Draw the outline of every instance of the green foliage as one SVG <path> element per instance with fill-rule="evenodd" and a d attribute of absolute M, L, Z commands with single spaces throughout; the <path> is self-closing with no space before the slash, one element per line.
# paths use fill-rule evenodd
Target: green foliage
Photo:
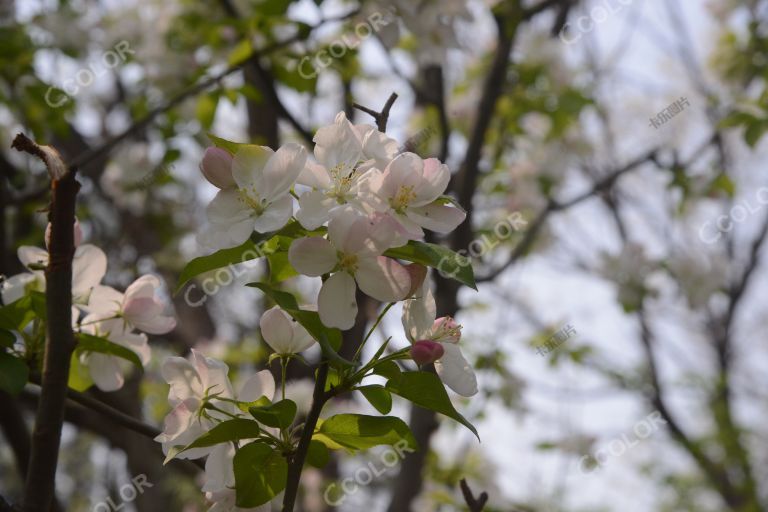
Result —
<path fill-rule="evenodd" d="M 436 268 L 447 276 L 460 282 L 472 288 L 477 290 L 471 262 L 467 259 L 445 247 L 435 244 L 417 241 L 409 241 L 407 245 L 387 250 L 384 255 Z"/>
<path fill-rule="evenodd" d="M 236 486 L 236 503 L 238 507 L 246 508 L 259 506 L 268 502 L 282 491 L 286 487 L 288 466 L 286 460 L 280 452 L 269 445 L 261 442 L 253 442 L 239 449 L 235 455 L 233 464 Z"/>
<path fill-rule="evenodd" d="M 391 394 L 384 386 L 378 385 L 368 385 L 357 388 L 371 405 L 379 412 L 386 415 L 391 411 L 392 405 L 392 399 Z"/>
<path fill-rule="evenodd" d="M 26 384 L 28 379 L 29 370 L 26 364 L 23 360 L 4 351 L 0 351 L 0 389 L 9 393 L 15 395 L 21 392 Z"/>
<path fill-rule="evenodd" d="M 261 431 L 259 424 L 249 419 L 241 418 L 229 419 L 218 424 L 183 449 L 180 453 L 189 449 L 207 447 L 222 443 L 239 441 L 245 439 L 250 439 L 258 437 Z"/>
<path fill-rule="evenodd" d="M 351 450 L 363 450 L 380 445 L 393 445 L 402 440 L 406 441 L 408 446 L 415 449 L 417 444 L 407 425 L 399 418 L 388 416 L 381 417 L 352 414 L 338 414 L 327 419 L 320 424 L 312 438 L 325 444 L 328 448 L 335 449 L 345 448 Z"/>
<path fill-rule="evenodd" d="M 399 377 L 388 380 L 386 388 L 390 391 L 424 408 L 437 412 L 453 419 L 465 426 L 479 438 L 477 431 L 473 425 L 455 410 L 445 389 L 443 384 L 437 375 L 431 372 L 418 371 L 414 372 L 403 372 Z"/>
<path fill-rule="evenodd" d="M 117 357 L 124 359 L 130 362 L 140 370 L 143 370 L 143 365 L 137 354 L 131 350 L 123 346 L 112 342 L 107 339 L 83 333 L 76 333 L 77 343 L 75 353 L 78 354 L 90 352 L 94 352 Z"/>
<path fill-rule="evenodd" d="M 270 427 L 285 429 L 291 426 L 297 413 L 297 407 L 295 403 L 289 399 L 285 399 L 265 406 L 254 406 L 249 408 L 250 414 L 261 423 Z"/>

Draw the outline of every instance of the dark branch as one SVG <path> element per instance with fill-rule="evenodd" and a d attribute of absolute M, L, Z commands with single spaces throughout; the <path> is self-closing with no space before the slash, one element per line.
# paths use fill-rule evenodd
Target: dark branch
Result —
<path fill-rule="evenodd" d="M 393 92 L 388 99 L 380 113 L 367 107 L 354 103 L 352 106 L 357 109 L 372 116 L 374 119 L 380 132 L 385 132 L 386 130 L 391 108 L 398 97 L 397 93 Z"/>
<path fill-rule="evenodd" d="M 482 492 L 476 499 L 466 481 L 463 477 L 460 481 L 461 490 L 470 512 L 482 512 L 483 509 L 488 499 L 488 493 Z"/>

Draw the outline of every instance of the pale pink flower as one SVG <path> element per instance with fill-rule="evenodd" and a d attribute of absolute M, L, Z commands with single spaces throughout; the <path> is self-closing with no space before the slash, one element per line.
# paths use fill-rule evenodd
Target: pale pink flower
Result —
<path fill-rule="evenodd" d="M 284 355 L 297 353 L 306 350 L 316 342 L 302 325 L 297 322 L 279 307 L 275 306 L 264 313 L 260 319 L 260 326 L 263 338 L 270 347 L 278 354 Z"/>
<path fill-rule="evenodd" d="M 233 156 L 225 150 L 217 147 L 207 147 L 200 164 L 200 169 L 204 177 L 213 185 L 221 189 L 230 188 L 236 186 L 232 171 Z"/>
<path fill-rule="evenodd" d="M 158 277 L 151 275 L 144 275 L 139 278 L 127 288 L 124 294 L 108 286 L 97 286 L 93 291 L 87 309 L 91 312 L 118 317 L 122 317 L 127 325 L 150 334 L 164 334 L 172 330 L 176 324 L 175 318 L 164 314 L 166 306 L 156 295 L 162 286 Z"/>

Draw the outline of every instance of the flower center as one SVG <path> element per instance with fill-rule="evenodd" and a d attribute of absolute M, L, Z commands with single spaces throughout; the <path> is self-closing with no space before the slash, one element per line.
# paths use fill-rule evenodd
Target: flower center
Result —
<path fill-rule="evenodd" d="M 401 213 L 408 207 L 409 203 L 417 197 L 413 186 L 401 186 L 393 198 L 390 199 L 390 205 L 396 212 Z"/>
<path fill-rule="evenodd" d="M 339 253 L 339 265 L 342 270 L 346 271 L 351 274 L 354 275 L 357 270 L 358 266 L 358 256 L 354 254 Z"/>
<path fill-rule="evenodd" d="M 267 199 L 261 199 L 256 191 L 252 188 L 250 192 L 247 190 L 239 189 L 239 195 L 238 200 L 242 202 L 250 208 L 255 211 L 256 215 L 261 215 L 266 208 L 267 204 Z"/>
<path fill-rule="evenodd" d="M 345 204 L 347 201 L 347 197 L 356 176 L 356 170 L 353 169 L 351 172 L 347 173 L 345 164 L 340 163 L 329 171 L 332 178 L 333 184 L 332 188 L 327 193 L 328 196 L 334 198 L 340 204 Z"/>

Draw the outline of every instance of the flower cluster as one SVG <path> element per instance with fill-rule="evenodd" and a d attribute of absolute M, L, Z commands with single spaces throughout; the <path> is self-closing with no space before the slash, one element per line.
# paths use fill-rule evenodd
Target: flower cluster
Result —
<path fill-rule="evenodd" d="M 77 221 L 74 227 L 76 248 L 73 261 L 72 293 L 73 297 L 72 323 L 76 332 L 102 339 L 132 351 L 144 365 L 150 361 L 150 351 L 146 334 L 164 334 L 173 329 L 176 323 L 174 318 L 165 314 L 166 305 L 157 298 L 157 291 L 162 287 L 159 279 L 152 275 L 144 275 L 129 286 L 124 293 L 100 284 L 107 271 L 107 258 L 102 250 L 92 244 L 82 244 L 82 231 Z M 46 249 L 22 245 L 18 250 L 19 261 L 29 270 L 4 280 L 0 288 L 3 304 L 11 304 L 34 292 L 44 292 L 46 283 L 43 269 L 48 265 L 49 254 Z M 131 365 L 127 360 L 116 355 L 107 347 L 103 346 L 79 351 L 79 362 L 94 384 L 103 391 L 114 391 L 123 387 L 124 377 Z M 46 232 L 46 246 L 50 240 L 50 223 Z"/>
<path fill-rule="evenodd" d="M 172 409 L 166 418 L 164 431 L 155 440 L 162 443 L 164 453 L 168 455 L 174 449 L 183 449 L 222 421 L 235 418 L 244 418 L 248 416 L 237 407 L 237 402 L 250 403 L 264 397 L 271 401 L 275 393 L 275 381 L 268 370 L 262 370 L 246 380 L 236 394 L 229 378 L 227 365 L 220 361 L 206 357 L 194 349 L 189 360 L 179 357 L 169 357 L 162 366 L 162 375 L 170 386 L 168 399 Z M 205 467 L 205 483 L 202 488 L 212 505 L 211 512 L 235 511 L 235 477 L 233 467 L 235 451 L 233 443 L 222 442 L 209 446 L 189 449 L 172 455 L 178 458 L 195 459 L 207 456 Z M 269 510 L 269 505 L 249 509 L 247 510 L 264 511 Z"/>
<path fill-rule="evenodd" d="M 337 115 L 333 124 L 319 129 L 314 138 L 314 160 L 308 159 L 304 149 L 295 144 L 287 144 L 275 152 L 266 147 L 245 145 L 233 155 L 220 148 L 209 148 L 203 158 L 201 169 L 205 177 L 220 190 L 206 209 L 210 225 L 200 238 L 202 243 L 217 249 L 237 246 L 245 242 L 253 232 L 266 233 L 283 228 L 293 215 L 294 195 L 298 198 L 297 220 L 307 230 L 316 230 L 327 223 L 327 235 L 302 238 L 294 241 L 288 254 L 290 263 L 302 275 L 324 278 L 318 299 L 318 311 L 324 326 L 351 329 L 357 313 L 356 288 L 377 300 L 391 302 L 403 300 L 411 294 L 412 286 L 409 270 L 397 261 L 382 254 L 389 249 L 423 237 L 425 228 L 440 233 L 449 233 L 464 220 L 466 214 L 443 195 L 450 179 L 449 168 L 434 158 L 424 159 L 413 153 L 398 154 L 398 143 L 370 125 L 352 125 L 343 112 Z M 299 196 L 292 187 L 305 189 Z"/>

